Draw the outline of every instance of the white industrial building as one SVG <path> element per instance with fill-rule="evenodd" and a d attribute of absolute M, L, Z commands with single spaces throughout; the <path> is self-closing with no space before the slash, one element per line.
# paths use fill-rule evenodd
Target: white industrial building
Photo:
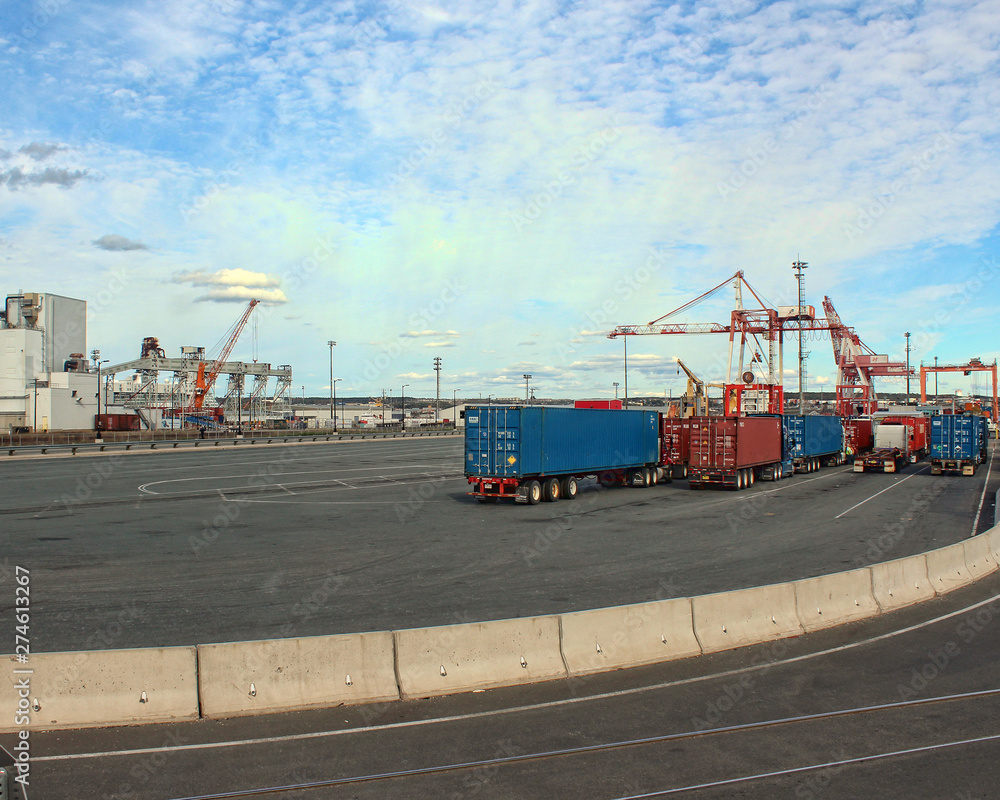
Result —
<path fill-rule="evenodd" d="M 87 361 L 87 305 L 85 301 L 48 293 L 20 293 L 7 296 L 0 317 L 0 433 L 18 430 L 93 429 L 98 406 L 99 376 Z"/>

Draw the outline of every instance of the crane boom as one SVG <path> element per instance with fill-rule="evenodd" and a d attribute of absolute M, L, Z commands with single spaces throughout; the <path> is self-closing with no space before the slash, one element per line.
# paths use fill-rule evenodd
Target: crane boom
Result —
<path fill-rule="evenodd" d="M 205 363 L 199 365 L 195 386 L 189 406 L 201 410 L 206 396 L 211 390 L 215 382 L 252 313 L 260 301 L 253 298 L 249 303 L 242 315 L 235 325 L 219 356 L 215 359 L 206 370 Z"/>

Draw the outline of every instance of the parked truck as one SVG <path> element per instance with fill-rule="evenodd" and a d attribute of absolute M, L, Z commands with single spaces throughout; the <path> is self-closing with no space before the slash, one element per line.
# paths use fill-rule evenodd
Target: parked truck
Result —
<path fill-rule="evenodd" d="M 796 472 L 813 472 L 821 467 L 841 464 L 844 460 L 844 429 L 842 418 L 838 416 L 802 415 L 786 415 L 783 417 L 785 434 L 790 439 L 792 460 Z"/>
<path fill-rule="evenodd" d="M 784 438 L 781 415 L 762 415 L 742 417 L 691 417 L 690 441 L 689 484 L 692 489 L 713 485 L 738 490 L 751 486 L 757 479 L 774 480 L 781 476 Z"/>
<path fill-rule="evenodd" d="M 661 466 L 665 473 L 674 478 L 686 478 L 688 473 L 690 458 L 691 418 L 670 417 L 660 414 Z"/>
<path fill-rule="evenodd" d="M 856 458 L 864 455 L 870 451 L 874 444 L 874 431 L 873 420 L 868 417 L 858 417 L 854 418 L 843 418 L 845 441 L 845 453 L 850 458 Z"/>
<path fill-rule="evenodd" d="M 578 491 L 578 481 L 586 477 L 597 477 L 603 485 L 650 486 L 657 482 L 660 457 L 658 415 L 656 411 L 596 409 L 536 406 L 470 406 L 465 413 L 465 473 L 471 488 L 470 494 L 483 504 L 508 499 L 528 504 L 574 498 Z"/>
<path fill-rule="evenodd" d="M 929 428 L 929 418 L 922 414 L 885 415 L 876 422 L 878 427 L 884 424 L 900 424 L 906 426 L 908 433 L 907 447 L 910 462 L 914 463 L 928 454 L 930 447 Z"/>
<path fill-rule="evenodd" d="M 880 472 L 891 473 L 901 471 L 910 460 L 911 427 L 902 422 L 892 422 L 880 421 L 875 428 L 873 449 L 868 453 L 855 458 L 853 472 Z"/>
<path fill-rule="evenodd" d="M 936 475 L 949 472 L 956 472 L 968 476 L 974 475 L 978 465 L 986 459 L 988 446 L 986 418 L 978 415 L 955 415 L 949 414 L 935 416 L 930 421 L 930 431 L 931 474 Z"/>

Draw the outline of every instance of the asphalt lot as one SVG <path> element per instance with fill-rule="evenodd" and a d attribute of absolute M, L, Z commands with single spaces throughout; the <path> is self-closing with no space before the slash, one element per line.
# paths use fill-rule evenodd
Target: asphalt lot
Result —
<path fill-rule="evenodd" d="M 927 463 L 912 465 L 899 475 L 855 474 L 846 466 L 756 486 L 743 492 L 690 491 L 685 480 L 646 489 L 585 486 L 577 500 L 537 505 L 480 505 L 465 494 L 460 437 L 416 440 L 373 440 L 191 452 L 128 453 L 86 458 L 30 459 L 0 462 L 0 538 L 7 570 L 16 564 L 30 569 L 32 592 L 32 650 L 36 652 L 173 645 L 392 629 L 553 613 L 721 591 L 824 574 L 929 550 L 970 536 L 982 499 L 978 530 L 991 526 L 999 470 L 981 468 L 975 477 L 931 476 Z M 15 597 L 0 597 L 0 615 L 8 617 Z"/>

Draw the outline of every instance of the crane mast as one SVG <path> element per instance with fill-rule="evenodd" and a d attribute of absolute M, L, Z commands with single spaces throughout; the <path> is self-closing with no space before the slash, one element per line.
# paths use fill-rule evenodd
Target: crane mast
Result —
<path fill-rule="evenodd" d="M 200 410 L 203 406 L 205 398 L 212 389 L 222 369 L 253 311 L 260 301 L 255 299 L 250 301 L 242 315 L 233 328 L 219 356 L 206 368 L 206 362 L 199 365 L 194 388 L 191 396 L 187 405 L 191 409 Z"/>

